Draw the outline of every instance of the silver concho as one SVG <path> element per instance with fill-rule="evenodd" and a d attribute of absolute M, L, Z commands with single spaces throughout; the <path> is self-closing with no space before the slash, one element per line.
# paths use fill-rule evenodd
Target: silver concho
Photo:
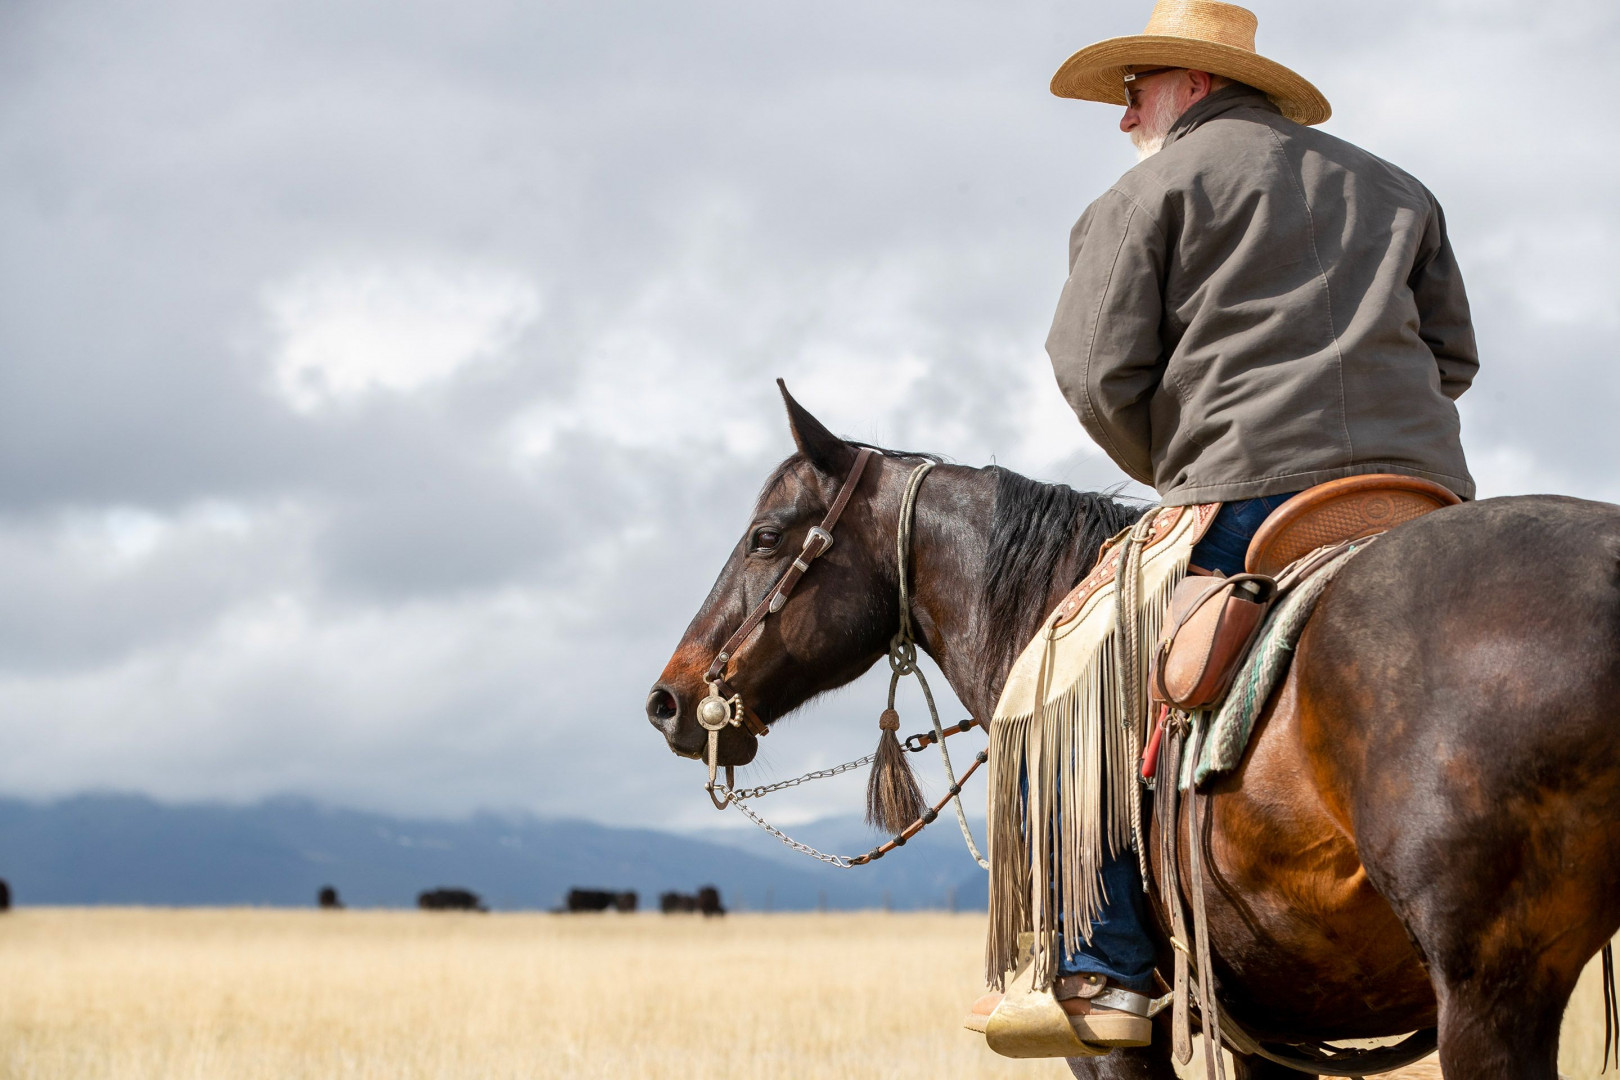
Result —
<path fill-rule="evenodd" d="M 707 730 L 718 730 L 732 722 L 733 707 L 731 702 L 721 697 L 716 686 L 711 684 L 710 694 L 698 704 L 697 718 L 700 725 Z"/>

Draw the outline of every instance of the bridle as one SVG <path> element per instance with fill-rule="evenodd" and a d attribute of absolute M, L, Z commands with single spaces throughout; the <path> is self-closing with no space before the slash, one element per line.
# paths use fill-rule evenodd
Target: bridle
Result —
<path fill-rule="evenodd" d="M 705 789 L 717 808 L 723 809 L 730 801 L 730 791 L 734 786 L 734 766 L 726 765 L 726 797 L 716 796 L 717 761 L 720 732 L 729 726 L 743 727 L 757 736 L 768 734 L 770 729 L 746 705 L 725 679 L 725 674 L 736 652 L 769 615 L 779 612 L 812 563 L 833 547 L 833 532 L 876 450 L 863 446 L 822 521 L 806 534 L 801 551 L 773 588 L 766 593 L 720 649 L 704 675 L 710 693 L 697 706 L 697 721 L 708 733 L 706 758 L 709 776 Z"/>
<path fill-rule="evenodd" d="M 928 459 L 912 470 L 902 502 L 896 540 L 899 585 L 900 627 L 890 643 L 889 658 L 891 675 L 886 716 L 893 715 L 898 680 L 908 674 L 917 677 L 931 716 L 932 730 L 912 735 L 902 742 L 906 752 L 919 752 L 929 745 L 938 745 L 949 784 L 946 795 L 893 838 L 864 854 L 853 856 L 828 855 L 796 841 L 765 821 L 742 801 L 796 786 L 808 780 L 830 777 L 873 762 L 876 754 L 773 784 L 742 790 L 735 788 L 735 767 L 727 764 L 724 788 L 717 783 L 719 735 L 727 727 L 742 727 L 759 737 L 769 733 L 769 728 L 746 704 L 725 678 L 739 650 L 768 616 L 781 612 L 793 590 L 815 561 L 833 547 L 835 528 L 877 450 L 863 446 L 822 521 L 810 529 L 795 560 L 725 642 L 703 676 L 710 691 L 697 707 L 697 721 L 708 733 L 705 758 L 709 773 L 705 790 L 718 810 L 732 805 L 760 827 L 794 849 L 826 863 L 845 868 L 869 864 L 903 844 L 938 816 L 948 801 L 952 803 L 969 852 L 983 869 L 990 865 L 975 845 L 959 796 L 963 784 L 989 757 L 981 750 L 959 780 L 954 772 L 944 739 L 978 726 L 971 718 L 948 728 L 942 727 L 933 695 L 918 664 L 911 630 L 908 557 L 918 489 L 936 462 Z"/>

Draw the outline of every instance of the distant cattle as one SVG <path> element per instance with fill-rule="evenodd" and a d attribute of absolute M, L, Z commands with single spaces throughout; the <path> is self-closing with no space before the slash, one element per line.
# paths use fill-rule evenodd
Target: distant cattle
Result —
<path fill-rule="evenodd" d="M 686 913 L 695 913 L 698 909 L 698 899 L 696 895 L 686 894 L 671 891 L 660 894 L 659 909 L 663 914 Z"/>
<path fill-rule="evenodd" d="M 704 886 L 699 890 L 698 899 L 699 911 L 706 916 L 723 916 L 727 911 L 722 904 L 719 892 L 715 886 Z"/>
<path fill-rule="evenodd" d="M 621 912 L 633 912 L 637 910 L 638 900 L 637 893 L 633 891 L 620 892 L 605 890 L 573 888 L 569 890 L 565 902 L 565 910 L 571 913 L 615 910 Z"/>
<path fill-rule="evenodd" d="M 11 892 L 8 884 L 4 879 L 0 879 L 0 912 L 9 911 L 11 904 Z"/>
<path fill-rule="evenodd" d="M 666 914 L 679 913 L 701 913 L 706 916 L 718 916 L 726 914 L 718 890 L 713 886 L 703 886 L 696 895 L 673 892 L 662 893 L 660 897 L 660 911 Z"/>
<path fill-rule="evenodd" d="M 420 909 L 430 911 L 472 911 L 483 912 L 487 910 L 476 893 L 460 888 L 443 887 L 419 893 L 417 904 Z"/>
<path fill-rule="evenodd" d="M 320 888 L 317 899 L 318 906 L 323 909 L 342 909 L 344 906 L 335 887 L 327 885 Z"/>

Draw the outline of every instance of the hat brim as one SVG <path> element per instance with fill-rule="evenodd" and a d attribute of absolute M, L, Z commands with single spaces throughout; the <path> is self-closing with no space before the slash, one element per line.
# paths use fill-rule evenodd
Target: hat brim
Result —
<path fill-rule="evenodd" d="M 1331 116 L 1331 107 L 1323 94 L 1306 79 L 1281 64 L 1247 50 L 1210 41 L 1162 35 L 1137 35 L 1104 40 L 1077 51 L 1064 62 L 1051 81 L 1051 92 L 1057 96 L 1126 106 L 1123 77 L 1131 67 L 1173 67 L 1204 71 L 1250 85 L 1268 94 L 1287 118 L 1306 125 L 1320 124 Z"/>

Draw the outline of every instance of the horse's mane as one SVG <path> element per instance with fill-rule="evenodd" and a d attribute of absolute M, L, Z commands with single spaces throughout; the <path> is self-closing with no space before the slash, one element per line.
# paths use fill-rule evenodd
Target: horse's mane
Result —
<path fill-rule="evenodd" d="M 995 465 L 983 470 L 993 477 L 995 486 L 988 563 L 989 573 L 978 601 L 988 649 L 1008 667 L 1027 639 L 1032 619 L 1045 611 L 1043 605 L 1057 583 L 1071 589 L 1090 569 L 1100 544 L 1140 518 L 1147 508 L 1143 504 L 1117 500 L 1108 493 L 1079 492 L 1065 485 L 1041 483 Z M 887 458 L 933 460 L 937 465 L 944 460 L 937 454 L 889 449 L 851 440 L 851 445 L 873 449 Z M 762 487 L 761 498 L 767 497 L 788 472 L 805 459 L 799 452 L 777 465 Z M 1066 580 L 1060 583 L 1054 580 L 1067 559 L 1071 565 Z"/>
<path fill-rule="evenodd" d="M 986 470 L 995 476 L 995 496 L 987 561 L 989 570 L 980 599 L 987 646 L 1008 667 L 1024 644 L 1034 613 L 1042 613 L 1055 584 L 1069 590 L 1089 572 L 1100 544 L 1141 517 L 1147 507 L 1117 500 L 1106 493 L 1078 492 L 1064 485 L 1041 483 L 993 465 Z M 1071 564 L 1063 582 L 1054 581 L 1066 559 Z"/>

